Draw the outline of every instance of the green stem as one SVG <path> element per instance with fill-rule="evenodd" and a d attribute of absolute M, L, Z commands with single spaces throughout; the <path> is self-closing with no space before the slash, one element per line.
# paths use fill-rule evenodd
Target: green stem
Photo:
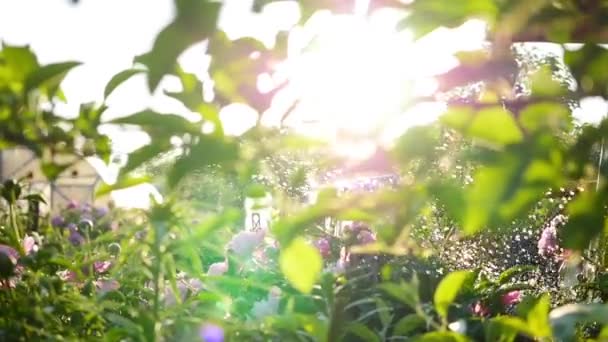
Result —
<path fill-rule="evenodd" d="M 23 246 L 21 242 L 20 230 L 19 229 L 18 221 L 16 217 L 16 212 L 14 206 L 14 204 L 9 204 L 9 215 L 10 223 L 13 229 L 13 241 L 14 247 L 16 247 L 21 255 L 25 255 L 25 251 Z"/>
<path fill-rule="evenodd" d="M 160 331 L 160 293 L 162 288 L 161 283 L 161 264 L 162 260 L 161 241 L 161 236 L 159 233 L 159 226 L 154 231 L 154 239 L 152 253 L 154 258 L 152 271 L 154 291 L 153 312 L 154 321 L 153 336 L 154 341 L 160 340 L 160 336 L 157 335 Z M 161 222 L 156 224 L 162 224 Z"/>

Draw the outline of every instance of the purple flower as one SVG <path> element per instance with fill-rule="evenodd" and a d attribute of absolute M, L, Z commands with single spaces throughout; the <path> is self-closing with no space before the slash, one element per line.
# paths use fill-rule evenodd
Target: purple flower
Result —
<path fill-rule="evenodd" d="M 376 241 L 376 238 L 374 234 L 367 230 L 362 230 L 357 236 L 357 240 L 362 244 L 367 244 L 372 243 Z"/>
<path fill-rule="evenodd" d="M 62 227 L 65 225 L 65 221 L 63 217 L 58 215 L 59 216 L 54 216 L 51 221 L 51 224 L 56 227 Z"/>
<path fill-rule="evenodd" d="M 108 214 L 108 209 L 104 207 L 98 207 L 97 209 L 96 207 L 94 213 L 97 218 L 105 217 L 104 216 Z"/>
<path fill-rule="evenodd" d="M 71 230 L 71 232 L 69 238 L 68 238 L 72 245 L 77 246 L 82 245 L 85 241 L 84 237 L 77 231 L 75 230 Z"/>
<path fill-rule="evenodd" d="M 68 209 L 76 209 L 78 207 L 78 203 L 76 201 L 72 200 L 68 203 L 67 208 Z"/>
<path fill-rule="evenodd" d="M 548 257 L 552 255 L 557 252 L 559 248 L 557 238 L 557 232 L 555 226 L 551 225 L 542 231 L 541 237 L 538 242 L 538 252 L 540 256 L 544 257 Z"/>
<path fill-rule="evenodd" d="M 325 258 L 331 256 L 331 248 L 330 244 L 328 240 L 324 238 L 321 238 L 314 242 L 315 247 L 318 249 L 320 254 Z"/>
<path fill-rule="evenodd" d="M 219 326 L 212 324 L 208 323 L 204 325 L 199 329 L 199 336 L 202 342 L 224 342 L 224 333 L 223 329 Z"/>

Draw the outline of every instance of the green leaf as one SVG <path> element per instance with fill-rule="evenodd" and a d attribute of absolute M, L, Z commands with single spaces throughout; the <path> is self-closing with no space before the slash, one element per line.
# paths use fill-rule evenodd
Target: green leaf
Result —
<path fill-rule="evenodd" d="M 512 281 L 516 277 L 525 273 L 535 271 L 537 267 L 529 265 L 524 265 L 522 266 L 515 266 L 508 269 L 502 272 L 499 276 L 497 281 L 499 285 L 503 285 L 508 283 Z"/>
<path fill-rule="evenodd" d="M 504 316 L 498 316 L 488 321 L 485 327 L 486 341 L 511 342 L 515 339 L 518 333 L 530 335 L 530 331 L 526 322 L 516 317 Z"/>
<path fill-rule="evenodd" d="M 168 151 L 172 148 L 171 144 L 167 141 L 162 141 L 158 138 L 156 142 L 142 147 L 132 152 L 128 155 L 128 159 L 126 165 L 120 169 L 121 174 L 125 174 L 131 171 L 136 169 L 145 163 L 153 159 L 163 153 Z"/>
<path fill-rule="evenodd" d="M 474 113 L 472 109 L 468 107 L 450 107 L 440 118 L 440 122 L 444 125 L 455 129 L 461 131 L 465 131 L 472 121 L 474 116 Z"/>
<path fill-rule="evenodd" d="M 286 248 L 282 250 L 279 259 L 280 268 L 285 277 L 294 288 L 304 293 L 310 293 L 322 270 L 323 266 L 323 261 L 317 249 L 311 246 L 302 238 L 296 238 Z"/>
<path fill-rule="evenodd" d="M 150 91 L 154 91 L 157 87 L 164 75 L 171 73 L 174 69 L 177 59 L 188 47 L 209 37 L 215 31 L 220 10 L 222 5 L 220 2 L 211 0 L 176 0 L 177 15 L 173 21 L 159 33 L 154 42 L 152 50 L 148 53 L 135 59 L 148 67 L 148 84 Z"/>
<path fill-rule="evenodd" d="M 416 283 L 412 282 L 413 283 L 402 283 L 398 284 L 394 283 L 384 283 L 379 285 L 379 288 L 394 298 L 409 306 L 411 308 L 415 308 L 419 303 L 418 289 Z"/>
<path fill-rule="evenodd" d="M 444 278 L 442 279 L 437 288 L 434 295 L 434 302 L 435 308 L 439 315 L 446 319 L 447 317 L 449 307 L 455 299 L 456 297 L 467 280 L 473 273 L 469 271 L 457 271 L 449 274 Z"/>
<path fill-rule="evenodd" d="M 406 28 L 413 31 L 415 38 L 419 38 L 429 33 L 442 26 L 453 28 L 464 24 L 468 19 L 477 18 L 483 19 L 491 25 L 500 11 L 494 0 L 486 0 L 466 1 L 454 6 L 454 3 L 448 0 L 426 0 L 413 2 L 408 8 L 412 13 L 399 23 L 399 27 L 404 29 Z"/>
<path fill-rule="evenodd" d="M 573 200 L 569 203 L 566 210 L 568 217 L 568 221 L 560 232 L 563 242 L 563 247 L 575 250 L 581 250 L 585 249 L 593 238 L 603 230 L 604 224 L 604 197 L 601 193 L 586 191 L 581 193 Z"/>
<path fill-rule="evenodd" d="M 141 73 L 146 71 L 142 69 L 126 69 L 114 75 L 111 79 L 107 84 L 104 90 L 104 98 L 108 99 L 108 97 L 116 88 L 129 79 L 134 76 Z"/>
<path fill-rule="evenodd" d="M 78 62 L 64 62 L 60 63 L 46 65 L 39 68 L 29 74 L 26 81 L 25 91 L 28 92 L 36 88 L 44 88 L 47 92 L 48 96 L 52 94 L 58 89 L 59 85 L 69 70 L 81 64 Z"/>
<path fill-rule="evenodd" d="M 600 324 L 608 324 L 608 305 L 602 304 L 569 304 L 552 310 L 549 317 L 555 338 L 556 337 L 561 341 L 574 341 L 578 324 L 582 324 L 596 322 Z"/>
<path fill-rule="evenodd" d="M 494 107 L 481 110 L 477 113 L 468 129 L 467 133 L 470 137 L 479 138 L 492 143 L 503 145 L 518 143 L 523 140 L 523 135 L 511 113 L 500 107 Z"/>
<path fill-rule="evenodd" d="M 420 336 L 413 339 L 414 342 L 462 342 L 471 341 L 466 336 L 462 335 L 452 332 L 442 332 L 436 331 L 434 332 L 430 332 Z"/>
<path fill-rule="evenodd" d="M 361 323 L 353 323 L 347 328 L 347 332 L 349 332 L 357 336 L 366 342 L 379 342 L 381 341 L 378 335 L 373 331 L 365 325 Z"/>
<path fill-rule="evenodd" d="M 165 136 L 180 135 L 186 133 L 198 134 L 201 132 L 200 125 L 191 122 L 181 116 L 173 114 L 163 114 L 150 110 L 145 110 L 128 116 L 115 119 L 109 122 L 115 124 L 121 124 L 134 125 L 138 126 L 144 130 L 154 138 L 161 136 Z"/>
<path fill-rule="evenodd" d="M 426 158 L 432 156 L 439 141 L 440 131 L 437 126 L 433 125 L 431 126 L 423 126 L 413 127 L 407 130 L 405 134 L 399 138 L 393 152 L 402 163 L 406 163 L 415 158 Z"/>
<path fill-rule="evenodd" d="M 567 93 L 567 88 L 558 81 L 553 78 L 553 73 L 550 67 L 546 65 L 540 67 L 540 69 L 530 76 L 531 95 L 541 97 L 555 97 L 563 95 Z"/>
<path fill-rule="evenodd" d="M 409 314 L 398 321 L 395 325 L 393 333 L 394 336 L 406 336 L 410 335 L 417 330 L 425 327 L 426 324 L 425 319 L 415 314 Z"/>
<path fill-rule="evenodd" d="M 234 141 L 227 138 L 205 135 L 200 135 L 198 143 L 186 150 L 185 154 L 179 157 L 167 174 L 167 184 L 170 189 L 174 189 L 185 176 L 194 171 L 199 170 L 206 166 L 213 165 L 222 165 L 226 166 L 226 170 L 229 170 L 231 165 L 239 158 L 239 147 Z"/>
<path fill-rule="evenodd" d="M 27 76 L 32 72 L 38 68 L 39 64 L 36 55 L 31 50 L 29 46 L 13 46 L 3 43 L 0 53 L 0 79 L 0 86 L 5 82 L 13 83 L 12 82 L 20 83 L 24 82 Z"/>
<path fill-rule="evenodd" d="M 551 303 L 549 294 L 543 294 L 538 300 L 534 306 L 528 311 L 527 316 L 527 321 L 530 331 L 534 333 L 535 337 L 543 338 L 551 336 L 551 327 L 549 323 L 549 312 L 551 309 Z"/>
<path fill-rule="evenodd" d="M 123 189 L 150 182 L 151 178 L 146 176 L 144 177 L 125 177 L 118 180 L 115 184 L 111 185 L 103 184 L 99 186 L 95 193 L 97 197 L 103 196 L 113 191 Z"/>
<path fill-rule="evenodd" d="M 529 131 L 534 132 L 543 129 L 548 129 L 555 132 L 569 128 L 569 125 L 571 121 L 570 112 L 566 106 L 558 103 L 544 102 L 546 103 L 537 103 L 526 106 L 520 113 L 519 119 L 523 127 Z"/>

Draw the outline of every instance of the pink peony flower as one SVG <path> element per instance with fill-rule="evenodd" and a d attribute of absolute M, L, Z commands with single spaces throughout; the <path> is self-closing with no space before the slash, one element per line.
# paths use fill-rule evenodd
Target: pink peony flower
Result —
<path fill-rule="evenodd" d="M 521 301 L 522 297 L 521 292 L 516 290 L 515 290 L 504 294 L 501 298 L 503 305 L 508 306 L 515 304 Z"/>

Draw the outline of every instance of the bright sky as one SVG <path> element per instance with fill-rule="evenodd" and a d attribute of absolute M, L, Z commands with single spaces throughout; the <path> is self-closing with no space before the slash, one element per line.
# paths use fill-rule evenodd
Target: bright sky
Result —
<path fill-rule="evenodd" d="M 368 20 L 355 16 L 337 18 L 327 14 L 317 15 L 309 24 L 306 30 L 298 29 L 291 35 L 290 42 L 295 51 L 307 43 L 314 33 L 321 34 L 315 51 L 295 56 L 279 70 L 278 77 L 292 78 L 293 88 L 275 100 L 275 107 L 264 115 L 266 123 L 273 124 L 281 114 L 280 109 L 296 96 L 303 100 L 291 119 L 301 130 L 335 137 L 337 128 L 350 132 L 364 133 L 375 130 L 384 141 L 391 140 L 412 125 L 432 122 L 443 109 L 439 104 L 425 104 L 404 115 L 400 110 L 401 103 L 408 95 L 426 93 L 434 89 L 429 77 L 453 66 L 455 61 L 451 54 L 459 50 L 479 49 L 484 39 L 484 25 L 479 22 L 470 22 L 457 31 L 440 30 L 414 45 L 407 33 L 395 33 L 393 29 L 396 17 L 387 10 Z M 172 0 L 82 0 L 76 7 L 67 0 L 3 0 L 0 4 L 0 39 L 11 44 L 30 44 L 42 63 L 75 60 L 85 64 L 71 71 L 62 86 L 70 104 L 58 108 L 65 115 L 76 115 L 80 103 L 101 100 L 104 86 L 114 74 L 131 66 L 134 57 L 149 50 L 156 35 L 173 17 Z M 252 35 L 271 45 L 276 30 L 288 28 L 298 20 L 296 4 L 285 2 L 268 7 L 262 14 L 255 15 L 250 12 L 252 0 L 227 0 L 219 24 L 232 38 Z M 179 103 L 162 95 L 150 96 L 143 76 L 130 79 L 110 97 L 107 118 L 130 114 L 148 107 L 164 112 L 189 114 Z M 227 132 L 237 133 L 255 122 L 255 114 L 240 106 L 232 106 L 223 113 Z M 112 130 L 107 131 L 113 138 L 117 152 L 128 152 L 147 142 L 145 134 Z M 180 58 L 184 68 L 188 71 L 203 75 L 206 61 L 203 48 L 199 44 Z M 587 121 L 596 121 L 607 111 L 604 100 L 591 99 L 584 102 L 583 110 L 577 112 L 577 116 Z M 336 144 L 337 149 L 361 151 L 373 142 L 359 139 L 357 144 Z M 166 79 L 159 88 L 178 90 L 174 80 Z M 318 120 L 317 124 L 311 126 L 301 125 L 302 120 Z"/>

